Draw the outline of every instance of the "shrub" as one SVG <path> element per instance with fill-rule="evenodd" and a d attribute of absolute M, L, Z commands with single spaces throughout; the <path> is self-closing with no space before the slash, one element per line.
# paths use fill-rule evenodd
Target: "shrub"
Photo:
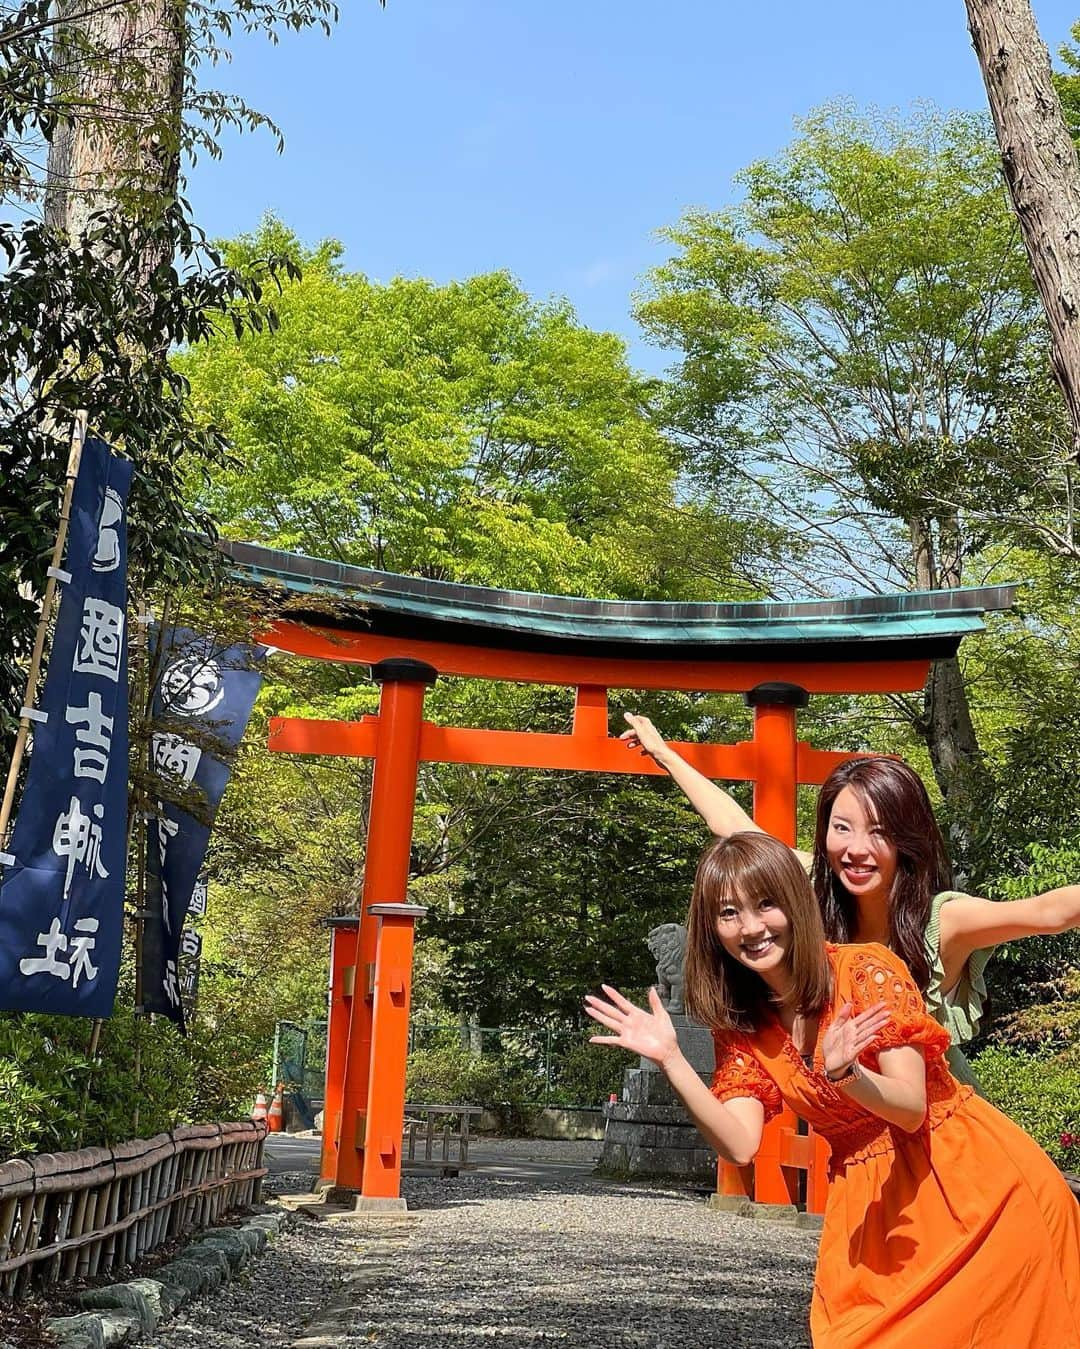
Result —
<path fill-rule="evenodd" d="M 517 1132 L 526 1127 L 530 1104 L 535 1104 L 538 1088 L 536 1079 L 511 1058 L 502 1054 L 478 1056 L 458 1043 L 445 1042 L 433 1047 L 413 1051 L 408 1060 L 406 1093 L 408 1101 L 429 1104 L 470 1104 L 483 1106 L 498 1115 L 501 1129 Z"/>
<path fill-rule="evenodd" d="M 567 1106 L 595 1107 L 606 1101 L 611 1093 L 620 1091 L 624 1071 L 631 1061 L 625 1053 L 614 1052 L 609 1048 L 590 1044 L 585 1040 L 575 1040 L 566 1047 L 553 1064 L 553 1081 L 552 1102 Z"/>
<path fill-rule="evenodd" d="M 1024 1052 L 995 1046 L 985 1050 L 974 1060 L 973 1065 L 990 1101 L 1024 1128 L 1060 1166 L 1072 1170 L 1080 1169 L 1080 1049 L 1074 1048 L 1048 1059 Z"/>
<path fill-rule="evenodd" d="M 91 1023 L 88 1019 L 21 1013 L 0 1014 L 0 1160 L 45 1151 L 67 1151 L 82 1146 L 107 1146 L 136 1136 L 147 1137 L 182 1124 L 247 1117 L 256 1091 L 265 1088 L 269 1078 L 273 1016 L 251 1006 L 244 982 L 204 976 L 198 1017 L 186 1039 L 165 1019 L 135 1018 L 128 990 L 122 988 L 113 1015 L 103 1022 L 96 1059 L 89 1057 Z"/>
<path fill-rule="evenodd" d="M 115 1015 L 103 1024 L 96 1060 L 89 1056 L 91 1025 L 86 1019 L 15 1013 L 0 1015 L 0 1158 L 120 1142 L 137 1132 L 144 1136 L 170 1128 L 177 1122 L 177 1104 L 185 1101 L 187 1081 L 187 1055 L 176 1052 L 176 1036 L 170 1027 L 142 1022 L 139 1026 L 130 1007 L 118 1007 Z M 135 1071 L 136 1036 L 141 1044 L 141 1070 L 137 1081 Z"/>

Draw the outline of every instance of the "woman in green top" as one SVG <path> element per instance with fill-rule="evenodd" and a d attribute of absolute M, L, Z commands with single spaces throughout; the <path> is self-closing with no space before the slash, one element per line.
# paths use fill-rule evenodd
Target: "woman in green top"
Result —
<path fill-rule="evenodd" d="M 841 763 L 827 778 L 819 793 L 813 853 L 797 852 L 810 874 L 831 942 L 882 942 L 904 960 L 923 994 L 929 1013 L 950 1031 L 953 1042 L 948 1061 L 954 1077 L 976 1085 L 974 1074 L 957 1046 L 977 1035 L 986 993 L 984 969 L 997 944 L 1033 935 L 1060 933 L 1080 925 L 1080 884 L 1004 904 L 953 891 L 951 865 L 926 789 L 918 775 L 900 760 L 870 756 Z M 728 793 L 693 768 L 667 745 L 648 718 L 625 714 L 630 728 L 620 738 L 665 768 L 716 836 L 760 829 Z"/>

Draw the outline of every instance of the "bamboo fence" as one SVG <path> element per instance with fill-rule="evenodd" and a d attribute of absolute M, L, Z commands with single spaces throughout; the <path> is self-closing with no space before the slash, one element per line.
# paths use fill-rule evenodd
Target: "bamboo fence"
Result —
<path fill-rule="evenodd" d="M 33 1283 L 45 1285 L 75 1278 L 89 1278 L 134 1263 L 164 1242 L 214 1223 L 229 1210 L 259 1202 L 266 1169 L 261 1158 L 266 1131 L 264 1122 L 244 1121 L 181 1127 L 145 1140 L 133 1140 L 108 1148 L 89 1148 L 8 1161 L 0 1166 L 0 1293 L 7 1298 L 19 1297 Z"/>

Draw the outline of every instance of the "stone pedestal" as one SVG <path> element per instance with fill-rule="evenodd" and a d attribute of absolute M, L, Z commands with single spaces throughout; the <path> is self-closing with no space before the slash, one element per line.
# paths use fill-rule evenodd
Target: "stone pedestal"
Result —
<path fill-rule="evenodd" d="M 705 1143 L 661 1070 L 643 1057 L 639 1066 L 625 1071 L 621 1100 L 605 1106 L 605 1135 L 598 1172 L 616 1175 L 674 1177 L 716 1184 L 716 1155 Z M 683 1054 L 707 1084 L 711 1082 L 714 1066 L 714 1048 L 711 1032 L 681 1015 L 672 1016 Z"/>

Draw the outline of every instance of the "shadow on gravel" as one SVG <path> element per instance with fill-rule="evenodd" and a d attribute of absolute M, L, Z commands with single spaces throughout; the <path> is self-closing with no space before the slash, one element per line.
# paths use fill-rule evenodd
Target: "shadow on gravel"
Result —
<path fill-rule="evenodd" d="M 423 1240 L 411 1245 L 408 1276 L 397 1267 L 375 1278 L 353 1305 L 342 1346 L 375 1342 L 383 1349 L 474 1349 L 495 1339 L 507 1349 L 526 1349 L 539 1343 L 624 1349 L 693 1349 L 802 1349 L 809 1344 L 807 1330 L 809 1267 L 793 1267 L 789 1254 L 761 1252 L 734 1257 L 730 1251 L 703 1252 L 700 1244 L 612 1234 L 609 1249 L 567 1252 L 564 1233 L 530 1233 L 528 1241 L 493 1239 L 490 1232 L 474 1241 L 456 1241 L 453 1253 L 433 1243 L 426 1262 Z"/>

